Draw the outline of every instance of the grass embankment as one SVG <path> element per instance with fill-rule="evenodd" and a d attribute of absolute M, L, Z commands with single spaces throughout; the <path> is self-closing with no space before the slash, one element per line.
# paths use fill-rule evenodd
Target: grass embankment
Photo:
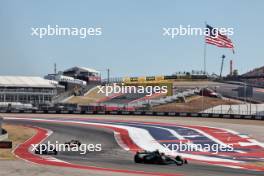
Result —
<path fill-rule="evenodd" d="M 199 112 L 212 107 L 220 105 L 230 105 L 239 104 L 239 102 L 234 100 L 224 99 L 208 97 L 195 96 L 186 99 L 186 102 L 177 102 L 161 105 L 156 106 L 152 107 L 153 112 L 154 111 L 163 112 L 176 112 L 174 111 L 181 112 Z"/>
<path fill-rule="evenodd" d="M 3 125 L 3 128 L 8 131 L 9 141 L 10 139 L 13 143 L 13 145 L 12 149 L 0 149 L 0 160 L 11 160 L 16 159 L 12 152 L 18 145 L 24 142 L 34 135 L 36 132 L 35 130 L 27 127 L 16 125 L 9 125 L 5 124 L 7 125 Z"/>

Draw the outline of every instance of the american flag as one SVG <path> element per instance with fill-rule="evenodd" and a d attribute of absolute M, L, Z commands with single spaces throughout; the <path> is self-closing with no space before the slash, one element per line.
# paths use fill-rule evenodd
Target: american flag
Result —
<path fill-rule="evenodd" d="M 225 35 L 220 34 L 217 30 L 217 34 L 214 30 L 214 28 L 209 25 L 206 25 L 207 30 L 210 31 L 207 33 L 209 34 L 205 36 L 205 41 L 207 44 L 211 44 L 216 46 L 218 47 L 227 48 L 231 48 L 234 54 L 234 46 L 231 40 L 232 39 L 230 39 Z"/>

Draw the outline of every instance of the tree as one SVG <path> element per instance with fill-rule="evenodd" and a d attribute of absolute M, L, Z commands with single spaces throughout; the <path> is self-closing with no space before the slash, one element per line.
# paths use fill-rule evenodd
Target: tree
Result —
<path fill-rule="evenodd" d="M 234 70 L 233 71 L 233 76 L 238 76 L 238 70 L 236 69 Z"/>

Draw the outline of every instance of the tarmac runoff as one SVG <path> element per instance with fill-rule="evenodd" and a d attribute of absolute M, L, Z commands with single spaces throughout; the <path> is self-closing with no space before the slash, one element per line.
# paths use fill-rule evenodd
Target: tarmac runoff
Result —
<path fill-rule="evenodd" d="M 236 169 L 225 168 L 216 166 L 208 166 L 208 164 L 203 164 L 195 162 L 191 162 L 191 164 L 185 167 L 165 166 L 142 165 L 138 165 L 133 163 L 133 155 L 120 147 L 115 140 L 113 132 L 105 131 L 97 132 L 103 129 L 101 129 L 82 125 L 70 124 L 63 123 L 63 125 L 58 125 L 59 122 L 54 123 L 35 121 L 36 122 L 30 121 L 24 122 L 16 120 L 15 124 L 16 123 L 35 125 L 47 128 L 53 131 L 53 132 L 49 139 L 55 139 L 61 138 L 65 141 L 70 140 L 69 137 L 70 136 L 74 138 L 74 136 L 68 134 L 74 134 L 78 138 L 82 134 L 93 134 L 91 136 L 81 140 L 84 141 L 90 139 L 86 142 L 91 142 L 92 136 L 97 136 L 96 139 L 102 139 L 99 141 L 108 141 L 106 146 L 110 146 L 111 150 L 109 148 L 102 153 L 97 155 L 91 153 L 86 156 L 79 156 L 64 154 L 56 156 L 56 160 L 63 161 L 70 163 L 100 167 L 104 166 L 105 167 L 121 169 L 133 170 L 137 170 L 147 172 L 152 172 L 152 174 L 158 172 L 165 174 L 178 174 L 197 175 L 197 171 L 202 175 L 206 174 L 209 175 L 215 175 L 221 173 L 221 175 L 258 175 L 264 174 L 259 172 L 245 171 L 240 171 Z M 9 119 L 8 122 L 12 122 Z M 88 129 L 89 133 L 86 133 Z M 106 151 L 111 151 L 110 153 Z M 108 140 L 111 139 L 111 141 Z"/>

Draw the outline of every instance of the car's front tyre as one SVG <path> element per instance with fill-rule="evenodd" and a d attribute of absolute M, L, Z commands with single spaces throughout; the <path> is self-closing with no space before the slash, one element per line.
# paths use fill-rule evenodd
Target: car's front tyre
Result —
<path fill-rule="evenodd" d="M 135 154 L 134 161 L 136 163 L 141 163 L 142 162 L 140 158 L 136 155 Z"/>

